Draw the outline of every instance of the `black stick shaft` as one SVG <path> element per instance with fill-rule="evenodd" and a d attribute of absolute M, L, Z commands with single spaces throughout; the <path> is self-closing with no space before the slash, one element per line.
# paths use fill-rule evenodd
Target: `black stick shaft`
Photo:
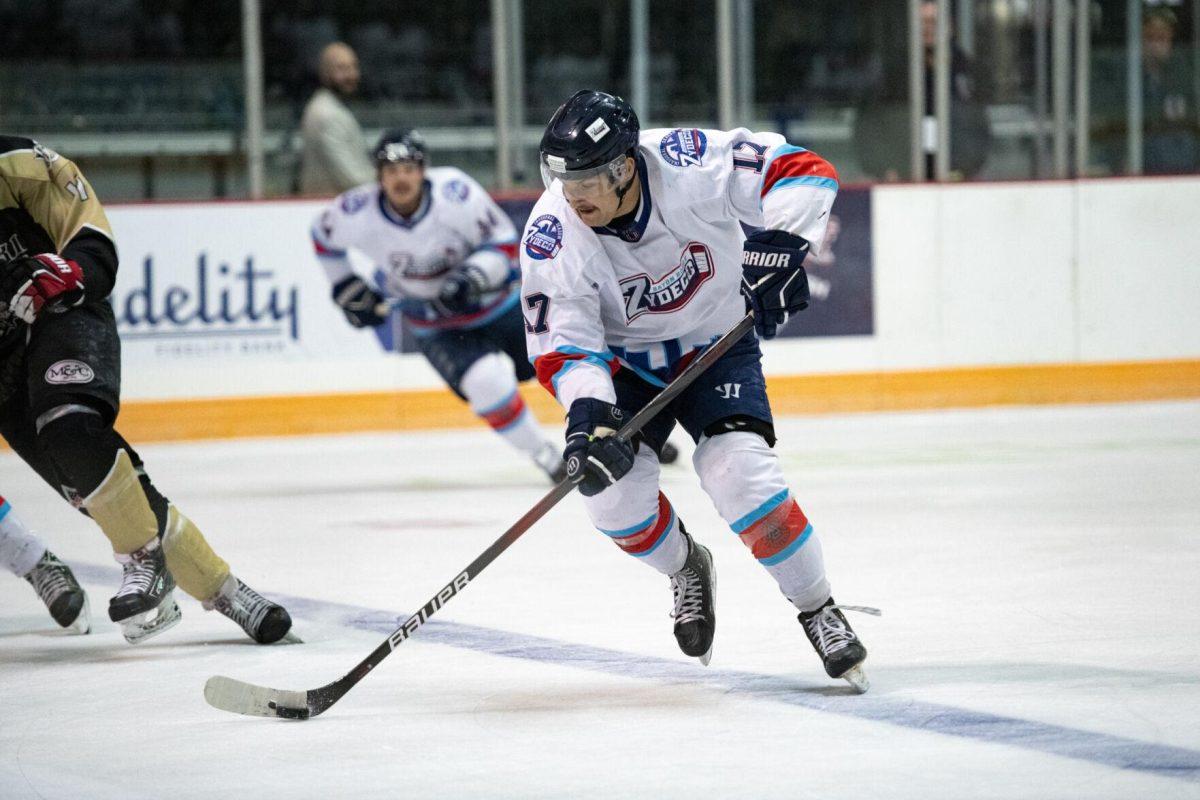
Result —
<path fill-rule="evenodd" d="M 550 510 L 574 488 L 574 484 L 564 481 L 557 485 L 421 608 L 407 619 L 382 643 L 346 675 L 332 684 L 307 692 L 309 716 L 315 716 L 331 706 L 431 618 L 435 613 Z M 649 403 L 634 415 L 615 435 L 628 441 L 681 393 L 702 373 L 753 328 L 753 314 L 747 314 L 728 332 L 693 361 Z"/>

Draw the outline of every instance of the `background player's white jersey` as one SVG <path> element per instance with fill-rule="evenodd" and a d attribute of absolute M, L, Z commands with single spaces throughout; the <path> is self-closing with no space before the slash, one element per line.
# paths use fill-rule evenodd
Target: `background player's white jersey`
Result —
<path fill-rule="evenodd" d="M 515 302 L 518 273 L 515 268 L 516 231 L 511 221 L 476 181 L 462 171 L 452 167 L 427 168 L 421 207 L 409 218 L 401 217 L 390 207 L 378 183 L 366 184 L 344 192 L 315 220 L 312 229 L 313 246 L 332 284 L 353 274 L 347 253 L 352 247 L 371 259 L 376 268 L 375 281 L 383 294 L 400 299 L 405 318 L 416 333 L 480 325 L 492 320 Z M 492 289 L 484 294 L 478 306 L 460 314 L 450 314 L 436 301 L 447 274 L 468 261 L 482 269 Z"/>
<path fill-rule="evenodd" d="M 732 327 L 745 312 L 740 290 L 743 235 L 741 224 L 788 231 L 809 240 L 812 253 L 819 253 L 837 188 L 837 176 L 832 166 L 815 154 L 788 144 L 779 134 L 691 129 L 656 129 L 640 134 L 638 166 L 643 192 L 631 226 L 623 230 L 589 228 L 569 206 L 557 181 L 542 195 L 529 217 L 521 248 L 523 310 L 526 318 L 528 349 L 537 366 L 539 378 L 567 406 L 579 396 L 615 400 L 610 375 L 621 365 L 662 386 L 682 360 Z"/>

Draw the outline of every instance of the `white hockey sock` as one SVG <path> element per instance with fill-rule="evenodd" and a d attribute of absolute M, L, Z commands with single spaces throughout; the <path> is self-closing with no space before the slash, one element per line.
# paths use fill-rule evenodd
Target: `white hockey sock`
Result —
<path fill-rule="evenodd" d="M 687 545 L 681 531 L 679 520 L 670 503 L 658 488 L 659 467 L 657 457 L 649 447 L 640 447 L 630 472 L 610 487 L 596 495 L 583 498 L 593 525 L 625 552 L 668 576 L 682 568 L 687 556 Z"/>
<path fill-rule="evenodd" d="M 12 510 L 11 504 L 0 496 L 0 564 L 19 577 L 24 577 L 36 566 L 46 551 L 46 545 L 25 526 L 23 522 Z"/>
<path fill-rule="evenodd" d="M 517 390 L 517 382 L 510 364 L 498 354 L 493 353 L 479 359 L 467 369 L 460 382 L 460 389 L 467 398 L 474 412 L 515 448 L 533 457 L 544 447 L 546 441 L 536 421 Z"/>
<path fill-rule="evenodd" d="M 776 581 L 784 595 L 801 611 L 810 611 L 820 606 L 830 596 L 830 586 L 826 578 L 821 545 L 805 515 L 788 490 L 774 453 L 759 434 L 732 432 L 701 440 L 693 459 L 703 487 L 712 499 L 718 511 L 759 562 Z"/>

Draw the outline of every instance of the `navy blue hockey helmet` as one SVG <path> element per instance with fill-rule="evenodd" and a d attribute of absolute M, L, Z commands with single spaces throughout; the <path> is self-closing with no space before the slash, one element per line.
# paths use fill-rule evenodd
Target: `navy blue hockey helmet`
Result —
<path fill-rule="evenodd" d="M 377 167 L 387 163 L 394 163 L 404 161 L 413 161 L 424 165 L 427 160 L 424 139 L 418 132 L 410 129 L 397 128 L 385 131 L 377 143 L 373 152 L 374 161 Z"/>
<path fill-rule="evenodd" d="M 624 157 L 637 148 L 640 124 L 634 109 L 620 97 L 596 90 L 579 90 L 559 107 L 550 120 L 541 139 L 540 158 L 543 181 L 547 187 L 555 178 L 566 181 L 580 181 L 605 172 L 616 182 L 624 182 Z"/>

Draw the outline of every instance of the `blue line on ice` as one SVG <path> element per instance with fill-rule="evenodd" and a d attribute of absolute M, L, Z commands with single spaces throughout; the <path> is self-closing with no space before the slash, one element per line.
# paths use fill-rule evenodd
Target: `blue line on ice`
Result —
<path fill-rule="evenodd" d="M 1200 751 L 1051 724 L 883 694 L 834 695 L 790 677 L 701 667 L 683 657 L 669 659 L 435 619 L 423 625 L 417 640 L 498 656 L 570 667 L 633 679 L 700 685 L 733 694 L 922 731 L 996 744 L 1001 744 L 1101 765 L 1200 783 Z M 273 593 L 269 596 L 285 605 L 294 616 L 387 636 L 399 625 L 397 613 L 313 599 Z M 75 568 L 82 580 L 115 582 L 118 577 L 112 568 L 81 565 Z M 813 676 L 820 676 L 815 659 Z"/>

